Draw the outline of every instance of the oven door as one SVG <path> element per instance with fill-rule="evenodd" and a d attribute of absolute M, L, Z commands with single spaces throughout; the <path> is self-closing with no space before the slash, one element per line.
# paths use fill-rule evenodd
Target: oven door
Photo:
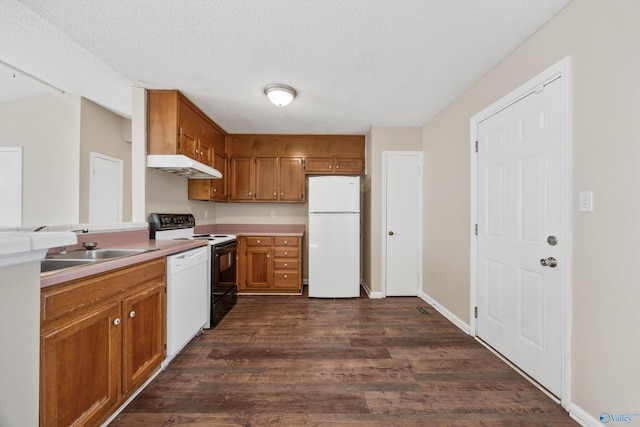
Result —
<path fill-rule="evenodd" d="M 228 292 L 232 287 L 236 287 L 237 283 L 236 276 L 236 260 L 237 242 L 233 241 L 222 245 L 212 247 L 212 279 L 211 283 L 213 300 L 215 300 L 216 296 L 220 297 Z"/>
<path fill-rule="evenodd" d="M 211 306 L 209 327 L 213 329 L 220 321 L 233 307 L 237 301 L 236 259 L 237 241 L 233 241 L 225 244 L 212 247 L 211 276 Z"/>

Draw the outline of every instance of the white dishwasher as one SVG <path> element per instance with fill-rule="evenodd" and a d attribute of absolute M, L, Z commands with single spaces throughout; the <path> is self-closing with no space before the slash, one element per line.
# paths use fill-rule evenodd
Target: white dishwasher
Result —
<path fill-rule="evenodd" d="M 208 322 L 208 264 L 209 256 L 208 245 L 199 248 L 167 256 L 167 362 L 177 354 Z"/>

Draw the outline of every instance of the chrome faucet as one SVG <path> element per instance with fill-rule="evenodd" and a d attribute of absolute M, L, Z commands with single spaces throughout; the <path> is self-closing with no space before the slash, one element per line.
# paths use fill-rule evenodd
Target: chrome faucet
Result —
<path fill-rule="evenodd" d="M 33 232 L 38 232 L 44 229 L 47 229 L 47 226 L 45 225 L 41 226 L 40 226 L 34 229 Z"/>
<path fill-rule="evenodd" d="M 89 232 L 88 228 L 84 228 L 84 229 L 71 230 L 71 232 L 82 232 L 80 233 L 85 234 Z"/>
<path fill-rule="evenodd" d="M 65 246 L 61 246 L 60 249 L 59 253 L 62 254 L 66 254 L 68 252 Z"/>

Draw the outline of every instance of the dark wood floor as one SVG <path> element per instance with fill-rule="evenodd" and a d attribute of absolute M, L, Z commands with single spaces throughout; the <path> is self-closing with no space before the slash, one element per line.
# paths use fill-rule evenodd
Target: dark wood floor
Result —
<path fill-rule="evenodd" d="M 115 419 L 111 426 L 455 426 L 578 426 L 564 410 L 472 338 L 462 332 L 419 298 L 407 298 L 327 300 L 310 299 L 305 296 L 241 296 L 237 305 L 217 327 L 195 338 L 181 354 Z M 417 307 L 426 308 L 424 315 Z"/>

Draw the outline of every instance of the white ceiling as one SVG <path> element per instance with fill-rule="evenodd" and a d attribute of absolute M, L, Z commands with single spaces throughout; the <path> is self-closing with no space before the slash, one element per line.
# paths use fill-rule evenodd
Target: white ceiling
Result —
<path fill-rule="evenodd" d="M 372 126 L 422 126 L 563 8 L 571 0 L 108 0 L 2 0 L 0 18 L 0 59 L 69 92 L 80 94 L 126 116 L 131 112 L 130 87 L 179 89 L 229 133 L 365 134 Z M 280 82 L 295 87 L 299 95 L 288 107 L 274 107 L 263 94 L 265 85 Z"/>

